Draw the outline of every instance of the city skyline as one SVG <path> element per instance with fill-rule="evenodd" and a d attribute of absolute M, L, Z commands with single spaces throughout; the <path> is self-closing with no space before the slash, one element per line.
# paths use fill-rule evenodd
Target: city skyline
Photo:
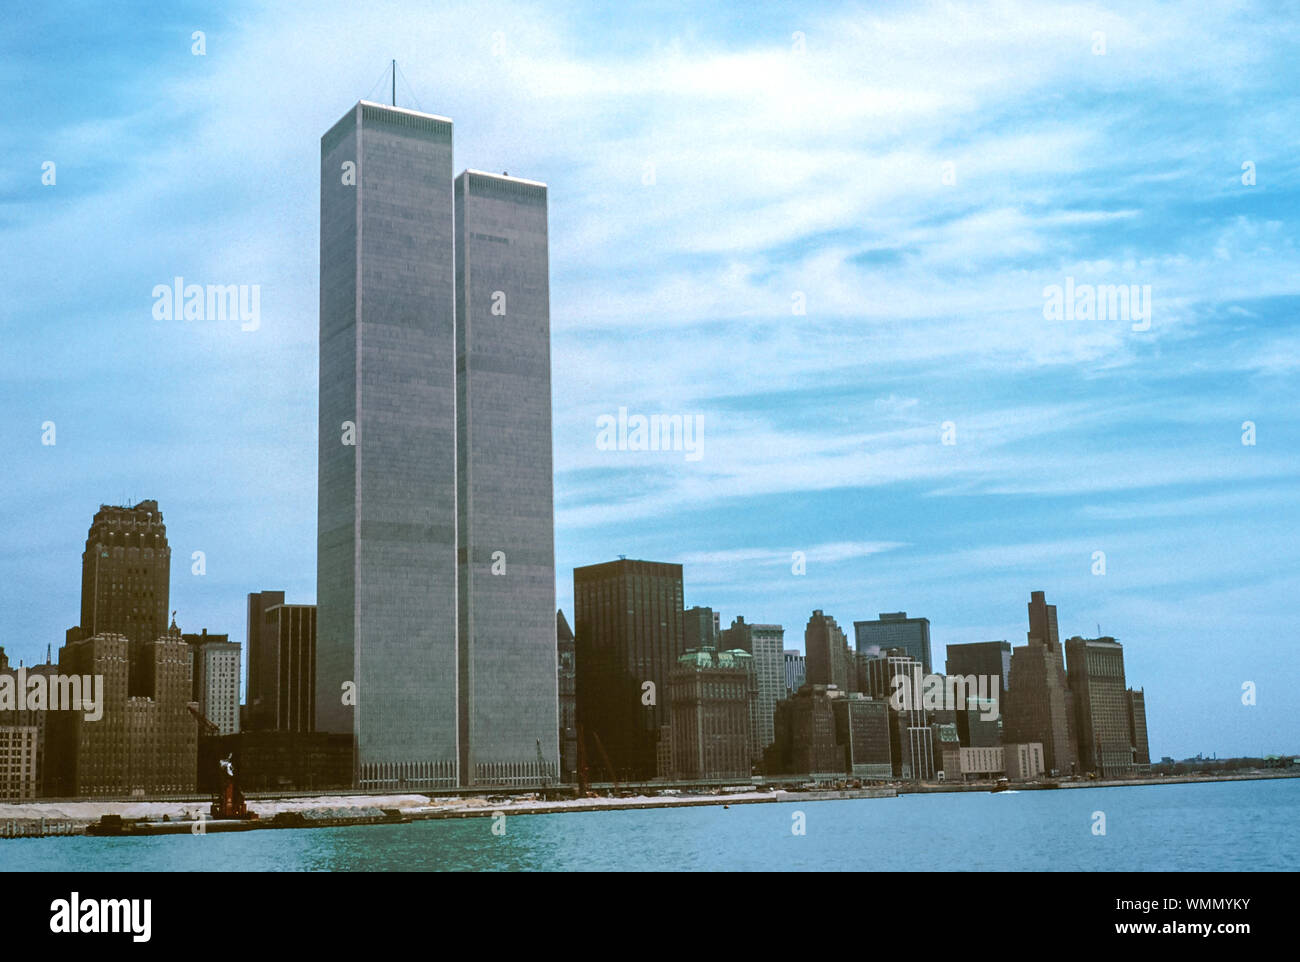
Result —
<path fill-rule="evenodd" d="M 14 142 L 28 144 L 5 183 L 14 211 L 2 235 L 18 283 L 2 377 L 14 516 L 0 571 L 32 605 L 0 615 L 0 639 L 15 662 L 36 663 L 74 620 L 80 586 L 68 563 L 97 504 L 155 498 L 168 517 L 172 602 L 184 627 L 242 635 L 246 594 L 274 584 L 296 602 L 315 603 L 315 160 L 304 151 L 395 55 L 423 108 L 461 119 L 456 165 L 517 170 L 551 185 L 557 606 L 573 618 L 568 572 L 623 555 L 683 564 L 685 602 L 795 632 L 820 608 L 844 626 L 893 610 L 930 619 L 935 663 L 947 645 L 1001 639 L 1024 645 L 1023 594 L 1042 588 L 1062 612 L 1061 638 L 1113 636 L 1124 645 L 1129 682 L 1146 690 L 1154 755 L 1275 752 L 1300 702 L 1276 681 L 1295 668 L 1285 644 L 1300 567 L 1293 538 L 1296 362 L 1293 149 L 1276 23 L 1215 11 L 1197 29 L 1155 30 L 1152 8 L 1087 17 L 1045 14 L 1019 42 L 963 40 L 960 30 L 890 9 L 865 19 L 846 10 L 774 15 L 765 27 L 730 27 L 703 11 L 689 29 L 653 20 L 612 54 L 562 16 L 524 30 L 503 17 L 504 52 L 493 55 L 493 16 L 483 15 L 440 64 L 419 54 L 433 26 L 419 23 L 406 38 L 341 7 L 326 8 L 316 47 L 275 57 L 292 20 L 272 12 L 193 24 L 124 22 L 79 74 L 62 51 L 16 25 L 5 53 L 51 89 L 29 91 L 39 109 L 4 121 Z M 1042 289 L 1068 281 L 1151 283 L 1156 311 L 1146 333 L 1124 324 L 1044 321 Z M 261 327 L 153 319 L 149 291 L 171 279 L 261 285 Z M 620 411 L 704 416 L 703 457 L 598 450 L 595 419 Z M 923 57 L 890 44 L 879 67 L 855 80 L 846 49 L 874 32 L 924 38 L 950 54 L 955 79 L 922 77 Z M 108 63 L 151 96 L 146 113 L 115 89 L 58 97 Z M 1239 94 L 1236 113 L 1199 112 L 1205 84 Z M 1006 122 L 962 136 L 949 123 L 974 107 Z M 1194 113 L 1192 135 L 1159 116 L 1168 98 Z M 1207 64 L 1194 76 L 1168 65 L 1180 45 Z M 679 109 L 700 84 L 712 85 L 697 118 Z M 881 130 L 855 135 L 824 121 L 834 114 Z M 207 27 L 206 56 L 190 55 L 189 31 Z M 599 97 L 618 98 L 620 124 L 601 117 Z M 58 162 L 57 184 L 39 185 L 41 162 Z M 600 96 L 584 92 L 601 69 L 612 81 Z M 1240 703 L 1245 681 L 1260 685 L 1257 706 Z M 1108 37 L 1104 57 L 1089 51 L 1094 28 Z M 1209 37 L 1245 38 L 1204 56 Z M 56 33 L 89 39 L 88 28 L 68 21 Z M 1258 425 L 1258 444 L 1242 445 L 1244 421 Z M 57 444 L 40 444 L 44 421 L 57 425 Z M 1014 9 L 988 13 L 995 26 L 1017 20 Z M 1242 163 L 1257 165 L 1258 183 L 1242 184 Z M 891 68 L 910 85 L 903 94 L 887 82 Z"/>

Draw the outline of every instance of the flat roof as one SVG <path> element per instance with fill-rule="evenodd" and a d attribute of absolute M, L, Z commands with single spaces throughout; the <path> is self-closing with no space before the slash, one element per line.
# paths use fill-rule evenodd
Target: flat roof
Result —
<path fill-rule="evenodd" d="M 548 186 L 543 182 L 501 174 L 494 173 L 471 168 L 467 168 L 462 174 L 473 174 L 477 176 L 481 176 L 538 187 L 546 188 Z"/>
<path fill-rule="evenodd" d="M 441 115 L 437 115 L 400 107 L 392 105 L 365 100 L 360 100 L 358 103 L 362 105 L 406 114 L 422 118 L 438 120 L 449 124 L 454 122 L 449 118 Z"/>

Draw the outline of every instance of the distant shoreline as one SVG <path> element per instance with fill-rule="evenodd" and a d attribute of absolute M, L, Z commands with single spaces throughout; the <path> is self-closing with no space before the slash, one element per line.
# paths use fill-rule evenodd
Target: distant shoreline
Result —
<path fill-rule="evenodd" d="M 903 795 L 995 791 L 993 782 L 963 783 L 927 782 L 894 784 L 859 788 L 757 789 L 742 784 L 706 793 L 545 800 L 526 796 L 504 799 L 483 794 L 442 798 L 415 793 L 391 795 L 361 794 L 263 798 L 249 797 L 249 808 L 261 817 L 250 821 L 218 820 L 206 817 L 207 797 L 173 801 L 111 801 L 105 800 L 0 802 L 0 839 L 23 837 L 63 837 L 102 833 L 98 823 L 103 815 L 121 816 L 123 837 L 380 824 L 399 824 L 427 820 L 669 808 L 898 797 Z M 1031 782 L 1004 784 L 1002 791 L 1036 791 L 1298 778 L 1300 772 L 1193 774 L 1162 777 Z"/>

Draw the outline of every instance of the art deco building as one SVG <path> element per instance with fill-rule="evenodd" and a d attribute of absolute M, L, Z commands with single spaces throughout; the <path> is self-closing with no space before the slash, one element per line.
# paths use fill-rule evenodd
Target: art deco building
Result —
<path fill-rule="evenodd" d="M 81 620 L 78 626 L 68 631 L 68 642 L 101 634 L 119 634 L 127 638 L 133 654 L 167 632 L 170 573 L 170 554 L 165 525 L 156 500 L 144 500 L 132 507 L 101 505 L 88 531 L 82 562 Z M 128 684 L 131 695 L 150 696 L 143 659 L 130 672 Z"/>
<path fill-rule="evenodd" d="M 1042 743 L 1044 762 L 1049 774 L 1068 775 L 1075 771 L 1077 763 L 1073 696 L 1068 683 L 1057 627 L 1055 606 L 1046 604 L 1043 591 L 1034 591 L 1028 607 L 1030 626 L 1027 645 L 1015 648 L 1012 653 L 1009 687 L 1003 708 L 1003 739 L 1006 744 Z"/>
<path fill-rule="evenodd" d="M 72 796 L 151 794 L 194 792 L 196 783 L 197 724 L 188 707 L 192 697 L 192 653 L 174 624 L 164 635 L 138 647 L 133 660 L 127 637 L 116 634 L 100 634 L 68 643 L 59 651 L 59 673 L 65 675 L 102 675 L 102 717 L 89 721 L 83 712 L 63 711 L 52 713 L 53 763 L 58 769 L 57 794 Z M 128 682 L 132 662 L 151 695 L 129 695 Z"/>
<path fill-rule="evenodd" d="M 857 689 L 856 660 L 849 649 L 846 636 L 833 617 L 826 615 L 820 610 L 814 610 L 805 629 L 806 683 L 817 685 L 832 685 L 841 691 L 852 691 Z"/>

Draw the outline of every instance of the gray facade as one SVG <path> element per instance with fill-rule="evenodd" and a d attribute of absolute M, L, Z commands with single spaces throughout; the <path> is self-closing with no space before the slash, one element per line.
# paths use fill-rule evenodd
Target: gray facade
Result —
<path fill-rule="evenodd" d="M 316 728 L 322 732 L 352 732 L 356 743 L 356 777 L 359 787 L 450 787 L 458 784 L 455 369 L 452 156 L 452 124 L 446 118 L 360 101 L 321 140 L 320 359 Z M 348 684 L 355 684 L 355 706 L 343 703 Z M 345 422 L 355 425 L 354 444 L 346 443 Z M 355 164 L 355 183 L 347 183 L 347 164 Z"/>
<path fill-rule="evenodd" d="M 774 720 L 777 702 L 783 699 L 786 693 L 786 668 L 783 648 L 784 630 L 780 625 L 746 623 L 741 615 L 732 621 L 730 628 L 722 632 L 724 645 L 728 648 L 738 648 L 750 653 L 756 678 L 757 692 L 754 709 L 752 756 L 755 762 L 761 761 L 764 752 L 775 740 Z"/>
<path fill-rule="evenodd" d="M 455 250 L 459 585 L 459 714 L 461 781 L 466 786 L 546 783 L 559 778 L 547 217 L 547 189 L 542 183 L 468 170 L 455 180 Z"/>

